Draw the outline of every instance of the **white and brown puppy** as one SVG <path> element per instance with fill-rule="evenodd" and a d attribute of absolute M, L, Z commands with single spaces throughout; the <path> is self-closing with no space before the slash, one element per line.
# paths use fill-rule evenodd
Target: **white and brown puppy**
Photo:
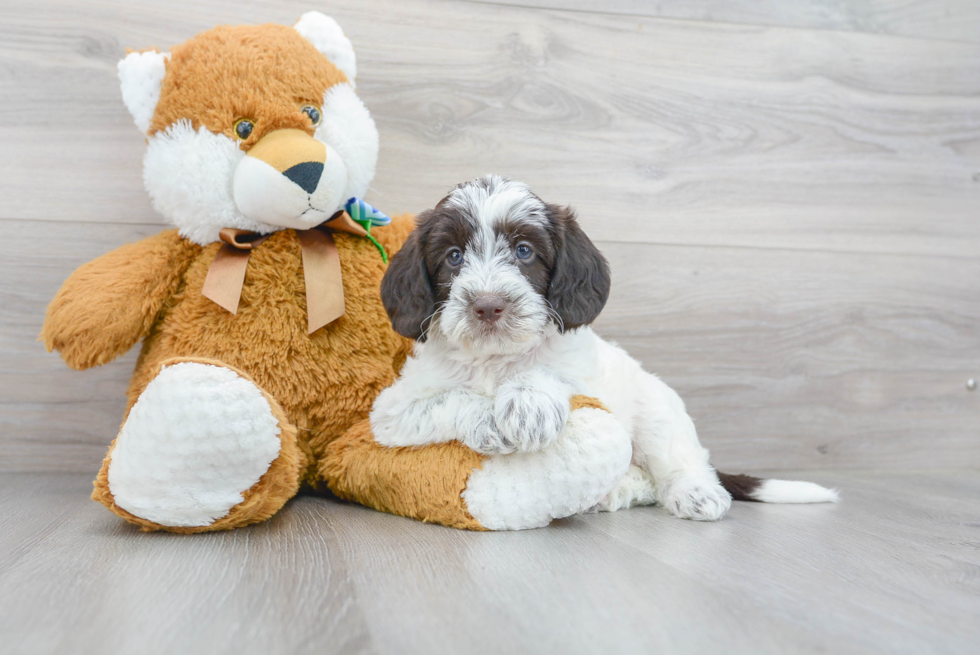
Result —
<path fill-rule="evenodd" d="M 611 279 L 607 262 L 580 228 L 571 209 L 543 202 L 523 184 L 494 175 L 459 185 L 433 209 L 419 214 L 417 228 L 391 263 L 382 283 L 382 299 L 397 332 L 417 340 L 414 356 L 406 364 L 399 379 L 376 399 L 370 421 L 377 441 L 388 446 L 413 446 L 454 439 L 481 453 L 494 454 L 546 450 L 559 439 L 569 414 L 569 399 L 577 393 L 599 398 L 612 412 L 633 440 L 633 467 L 598 507 L 609 512 L 636 504 L 661 504 L 676 517 L 717 521 L 728 511 L 732 498 L 768 502 L 824 502 L 837 500 L 837 494 L 816 484 L 717 474 L 679 395 L 621 349 L 599 338 L 588 325 L 598 316 L 608 297 Z"/>

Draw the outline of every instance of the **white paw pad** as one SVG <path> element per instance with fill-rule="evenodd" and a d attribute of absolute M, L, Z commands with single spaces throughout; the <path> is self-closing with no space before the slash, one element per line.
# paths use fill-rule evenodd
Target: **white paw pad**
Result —
<path fill-rule="evenodd" d="M 166 367 L 150 382 L 133 407 L 116 441 L 108 471 L 108 485 L 117 505 L 135 516 L 166 526 L 194 527 L 210 525 L 243 500 L 242 493 L 254 485 L 280 453 L 280 426 L 268 402 L 257 386 L 227 368 L 191 362 L 182 362 Z"/>
<path fill-rule="evenodd" d="M 730 494 L 716 482 L 690 480 L 682 478 L 671 484 L 665 496 L 663 504 L 670 513 L 679 518 L 706 521 L 713 521 L 720 520 L 729 510 L 732 500 Z"/>

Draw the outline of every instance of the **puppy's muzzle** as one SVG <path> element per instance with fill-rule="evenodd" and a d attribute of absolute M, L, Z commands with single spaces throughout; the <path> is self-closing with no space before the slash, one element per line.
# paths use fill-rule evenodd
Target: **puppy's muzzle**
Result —
<path fill-rule="evenodd" d="M 500 319 L 504 314 L 509 304 L 506 299 L 498 295 L 484 295 L 476 297 L 471 306 L 473 312 L 478 321 L 492 324 Z"/>

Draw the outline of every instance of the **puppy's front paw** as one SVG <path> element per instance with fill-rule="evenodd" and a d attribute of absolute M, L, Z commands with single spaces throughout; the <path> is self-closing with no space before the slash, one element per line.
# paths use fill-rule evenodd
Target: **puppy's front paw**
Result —
<path fill-rule="evenodd" d="M 506 440 L 515 444 L 517 451 L 534 451 L 544 448 L 555 441 L 564 427 L 570 410 L 567 398 L 535 389 L 521 388 L 502 388 L 495 398 L 494 413 L 497 429 Z"/>
<path fill-rule="evenodd" d="M 672 515 L 679 518 L 703 521 L 715 521 L 721 519 L 729 510 L 732 500 L 730 494 L 717 483 L 700 479 L 680 478 L 671 484 L 664 496 L 663 504 Z"/>
<path fill-rule="evenodd" d="M 508 454 L 517 451 L 517 445 L 510 439 L 501 433 L 495 424 L 492 416 L 488 415 L 485 420 L 480 421 L 469 429 L 463 441 L 466 446 L 479 453 L 488 455 L 501 454 Z"/>

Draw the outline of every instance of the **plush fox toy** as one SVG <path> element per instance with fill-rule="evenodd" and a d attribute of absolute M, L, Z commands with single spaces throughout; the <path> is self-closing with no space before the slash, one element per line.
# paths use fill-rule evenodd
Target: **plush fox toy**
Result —
<path fill-rule="evenodd" d="M 129 388 L 127 413 L 95 481 L 93 498 L 142 529 L 190 533 L 238 527 L 268 519 L 302 488 L 330 487 L 335 494 L 389 512 L 469 529 L 536 527 L 595 505 L 612 487 L 629 465 L 629 440 L 608 413 L 589 399 L 576 399 L 568 426 L 569 444 L 592 434 L 590 460 L 556 461 L 548 481 L 523 477 L 520 457 L 492 462 L 454 441 L 416 450 L 383 448 L 374 442 L 366 418 L 376 395 L 393 380 L 412 344 L 393 332 L 378 293 L 388 256 L 398 249 L 413 226 L 409 215 L 388 219 L 361 200 L 374 176 L 379 137 L 371 116 L 355 93 L 356 61 L 351 44 L 333 19 L 310 11 L 293 27 L 276 25 L 217 27 L 165 52 L 131 52 L 119 64 L 123 101 L 147 139 L 143 181 L 156 209 L 176 228 L 108 253 L 74 271 L 50 304 L 41 337 L 49 350 L 57 349 L 71 368 L 84 369 L 109 362 L 142 340 L 142 350 Z M 513 518 L 517 506 L 519 521 L 500 522 L 500 509 Z"/>

